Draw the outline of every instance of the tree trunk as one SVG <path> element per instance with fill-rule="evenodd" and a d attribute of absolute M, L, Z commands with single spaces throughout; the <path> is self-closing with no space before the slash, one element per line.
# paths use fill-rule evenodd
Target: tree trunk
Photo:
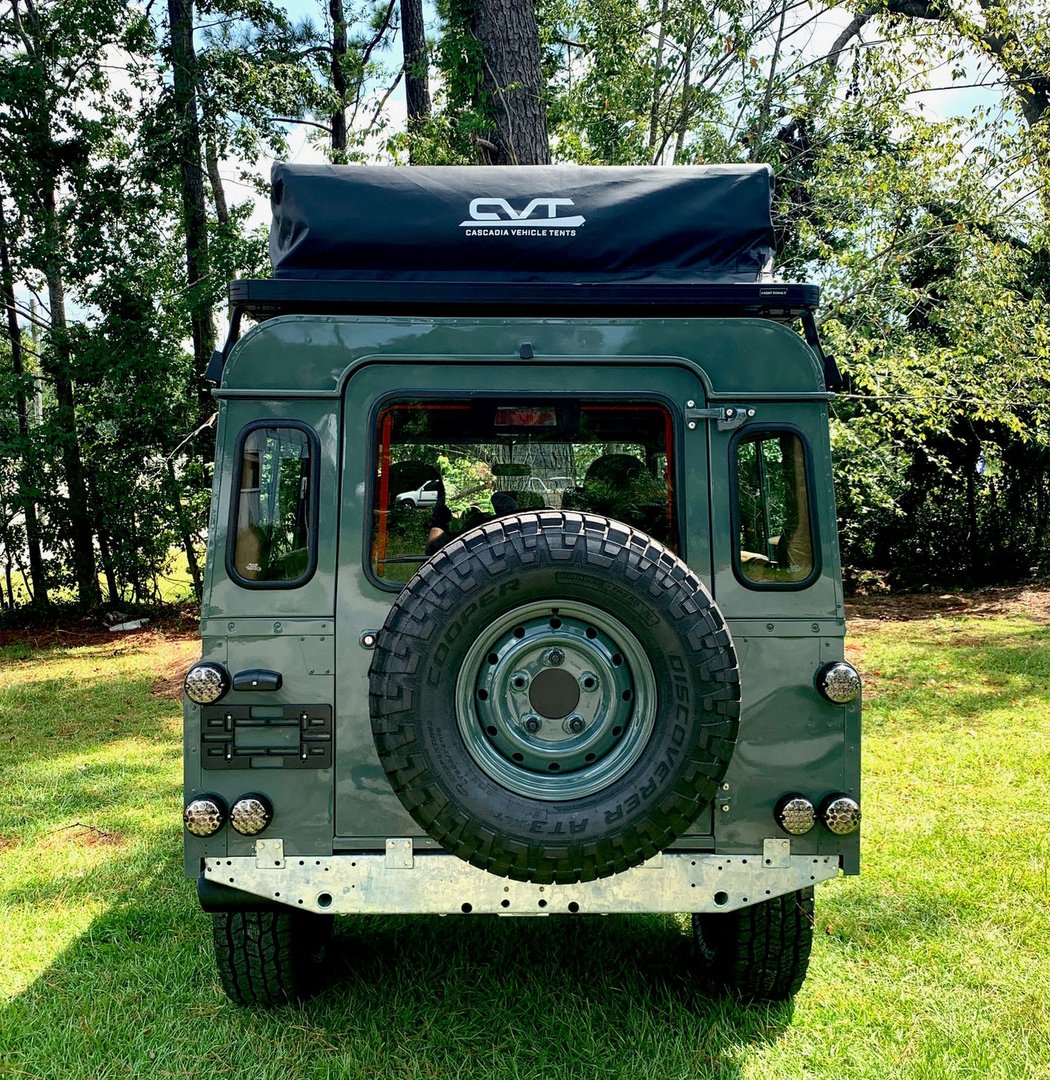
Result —
<path fill-rule="evenodd" d="M 105 533 L 99 529 L 98 536 L 100 559 L 107 585 L 107 593 L 110 606 L 115 608 L 121 600 L 119 587 L 116 579 L 111 550 Z"/>
<path fill-rule="evenodd" d="M 431 107 L 428 79 L 428 61 L 422 0 L 401 0 L 400 5 L 407 113 L 407 124 L 409 133 L 430 115 Z M 412 151 L 410 142 L 410 163 L 412 158 Z"/>
<path fill-rule="evenodd" d="M 666 33 L 666 24 L 669 0 L 662 0 L 659 19 L 659 28 L 653 70 L 653 79 L 648 140 L 648 147 L 651 152 L 656 149 L 659 132 L 661 112 L 661 89 L 663 81 L 663 70 Z"/>
<path fill-rule="evenodd" d="M 9 609 L 13 610 L 15 606 L 15 602 L 13 586 L 12 562 L 5 528 L 4 535 L 5 561 L 5 579 L 7 588 L 8 602 Z"/>
<path fill-rule="evenodd" d="M 230 217 L 219 167 L 218 155 L 213 134 L 209 133 L 205 139 L 205 156 L 207 169 L 217 221 L 222 228 L 228 227 L 230 223 Z"/>
<path fill-rule="evenodd" d="M 27 399 L 25 391 L 25 370 L 21 336 L 15 308 L 14 284 L 7 239 L 5 208 L 0 196 L 0 273 L 2 280 L 13 372 L 15 380 L 15 398 L 19 436 L 22 444 L 22 459 L 18 472 L 18 503 L 24 515 L 34 605 L 45 608 L 49 604 L 48 589 L 42 554 L 42 548 L 36 501 L 30 493 L 39 480 L 35 470 L 36 456 L 30 434 Z"/>
<path fill-rule="evenodd" d="M 140 603 L 144 600 L 138 560 L 130 560 L 128 573 L 132 590 L 132 595 L 135 601 Z M 133 508 L 130 517 L 130 542 L 132 549 L 137 548 L 137 540 L 138 524 Z"/>
<path fill-rule="evenodd" d="M 982 584 L 988 577 L 987 571 L 982 575 L 982 559 L 979 541 L 979 529 L 976 490 L 977 466 L 981 450 L 981 443 L 975 439 L 968 446 L 964 461 L 965 465 L 966 534 L 965 541 L 967 566 L 972 584 L 980 580 Z"/>
<path fill-rule="evenodd" d="M 336 99 L 331 119 L 331 135 L 332 159 L 336 162 L 345 162 L 347 146 L 346 106 L 347 100 L 347 85 L 345 67 L 347 52 L 347 42 L 346 23 L 343 0 L 329 0 L 329 11 L 332 22 L 332 48 L 331 71 L 332 86 Z"/>
<path fill-rule="evenodd" d="M 106 590 L 109 603 L 113 607 L 121 600 L 120 591 L 117 583 L 110 542 L 110 537 L 105 525 L 105 518 L 102 501 L 99 497 L 97 487 L 93 478 L 89 477 L 87 481 L 88 492 L 94 509 L 95 533 L 98 543 L 99 559 L 106 582 Z"/>
<path fill-rule="evenodd" d="M 51 318 L 48 346 L 43 355 L 48 358 L 47 373 L 53 381 L 56 399 L 55 422 L 59 435 L 67 492 L 70 531 L 73 553 L 73 569 L 81 605 L 88 608 L 96 607 L 101 601 L 95 558 L 92 523 L 76 419 L 75 391 L 71 374 L 71 361 L 65 305 L 65 287 L 62 269 L 62 245 L 54 191 L 47 191 L 43 198 L 43 221 L 47 252 L 45 270 Z"/>
<path fill-rule="evenodd" d="M 201 140 L 196 87 L 196 59 L 193 38 L 193 0 L 168 0 L 169 28 L 171 43 L 173 95 L 178 125 L 176 137 L 181 165 L 181 189 L 190 316 L 196 374 L 200 377 L 197 389 L 199 409 L 202 416 L 211 410 L 210 389 L 204 384 L 203 375 L 215 346 L 215 332 L 212 316 L 210 268 Z"/>
<path fill-rule="evenodd" d="M 505 165 L 550 164 L 550 154 L 543 86 L 538 28 L 533 4 L 522 0 L 475 0 L 472 22 L 474 34 L 480 46 L 484 61 L 483 92 L 488 102 L 488 111 L 494 128 L 489 139 L 479 144 L 482 163 Z"/>
<path fill-rule="evenodd" d="M 677 123 L 676 139 L 672 163 L 677 165 L 683 151 L 685 141 L 693 116 L 691 81 L 693 61 L 693 52 L 696 40 L 696 27 L 690 19 L 683 61 L 683 80 L 681 94 L 681 106 Z"/>
<path fill-rule="evenodd" d="M 203 592 L 202 581 L 194 547 L 192 541 L 190 526 L 184 510 L 180 494 L 179 486 L 173 463 L 170 459 L 166 462 L 171 496 L 177 519 L 190 574 L 193 582 L 194 590 L 197 601 L 201 601 Z"/>

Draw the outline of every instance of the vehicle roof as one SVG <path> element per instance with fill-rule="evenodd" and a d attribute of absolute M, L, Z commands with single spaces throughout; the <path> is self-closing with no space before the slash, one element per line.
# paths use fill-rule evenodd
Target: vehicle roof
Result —
<path fill-rule="evenodd" d="M 711 398 L 727 396 L 826 395 L 825 374 L 820 358 L 797 333 L 776 321 L 748 317 L 664 318 L 490 318 L 320 315 L 290 315 L 264 321 L 247 331 L 230 350 L 217 396 L 340 395 L 352 372 L 379 360 L 403 365 L 476 364 L 591 364 L 602 367 L 601 384 L 608 389 L 639 387 L 638 367 L 673 364 L 695 370 Z M 545 386 L 529 387 L 523 378 L 523 389 L 543 390 Z M 408 371 L 403 385 L 412 386 Z"/>

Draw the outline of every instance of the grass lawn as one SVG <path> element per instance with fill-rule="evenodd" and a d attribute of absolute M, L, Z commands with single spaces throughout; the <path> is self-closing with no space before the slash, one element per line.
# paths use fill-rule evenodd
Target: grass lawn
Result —
<path fill-rule="evenodd" d="M 817 938 L 808 980 L 792 1006 L 747 1008 L 703 996 L 691 976 L 686 920 L 670 917 L 344 919 L 337 923 L 337 959 L 329 992 L 304 1006 L 252 1012 L 226 1003 L 213 972 L 208 923 L 180 869 L 180 708 L 149 691 L 158 673 L 192 656 L 193 645 L 148 632 L 75 647 L 7 646 L 0 654 L 0 1076 L 102 1080 L 113 1077 L 419 1078 L 742 1078 L 1050 1077 L 1050 624 L 1016 615 L 854 623 L 850 649 L 867 682 L 863 875 L 817 889 Z"/>

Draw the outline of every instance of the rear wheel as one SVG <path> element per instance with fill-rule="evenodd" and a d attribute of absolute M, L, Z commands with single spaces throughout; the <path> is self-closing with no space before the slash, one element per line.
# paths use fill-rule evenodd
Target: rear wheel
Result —
<path fill-rule="evenodd" d="M 231 1000 L 242 1005 L 276 1005 L 310 996 L 320 986 L 322 965 L 332 932 L 332 918 L 293 911 L 241 911 L 213 913 L 213 942 L 217 968 L 224 991 Z"/>
<path fill-rule="evenodd" d="M 692 921 L 695 941 L 703 970 L 720 989 L 731 991 L 747 1001 L 778 1001 L 790 999 L 800 988 L 807 972 L 812 943 L 814 918 L 814 893 L 811 887 L 724 914 L 693 914 Z"/>

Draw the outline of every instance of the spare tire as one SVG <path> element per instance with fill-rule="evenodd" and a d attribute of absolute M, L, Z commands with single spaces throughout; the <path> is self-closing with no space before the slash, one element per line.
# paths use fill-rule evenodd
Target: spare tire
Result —
<path fill-rule="evenodd" d="M 710 595 L 688 566 L 656 540 L 620 522 L 585 514 L 546 511 L 496 519 L 460 536 L 427 562 L 399 594 L 378 637 L 370 673 L 370 709 L 377 752 L 397 796 L 419 825 L 448 851 L 492 873 L 525 881 L 568 883 L 607 876 L 645 861 L 687 831 L 713 796 L 730 760 L 739 718 L 739 675 L 731 636 Z"/>

